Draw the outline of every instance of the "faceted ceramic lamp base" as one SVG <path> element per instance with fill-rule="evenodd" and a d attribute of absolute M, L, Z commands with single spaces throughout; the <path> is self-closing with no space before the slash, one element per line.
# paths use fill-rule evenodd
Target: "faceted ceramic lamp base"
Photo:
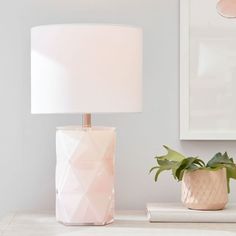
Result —
<path fill-rule="evenodd" d="M 115 141 L 115 128 L 100 128 L 96 127 L 85 129 L 78 127 L 62 127 L 57 130 L 56 137 L 57 164 L 56 169 L 56 220 L 66 225 L 104 225 L 112 222 L 114 214 L 114 163 Z"/>

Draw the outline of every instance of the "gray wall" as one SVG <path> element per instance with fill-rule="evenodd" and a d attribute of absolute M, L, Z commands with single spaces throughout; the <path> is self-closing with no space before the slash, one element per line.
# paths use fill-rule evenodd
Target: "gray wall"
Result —
<path fill-rule="evenodd" d="M 174 0 L 36 0 L 10 0 L 1 2 L 0 11 L 0 103 L 1 110 L 0 121 L 1 128 L 0 137 L 0 215 L 17 210 L 25 210 L 54 209 L 55 126 L 79 124 L 81 117 L 77 115 L 30 115 L 30 27 L 41 24 L 83 22 L 117 23 L 137 25 L 143 27 L 144 31 L 144 112 L 140 114 L 98 115 L 94 117 L 94 123 L 99 125 L 116 126 L 118 134 L 116 168 L 116 209 L 144 209 L 146 201 L 178 201 L 180 196 L 180 185 L 170 178 L 168 174 L 162 175 L 158 183 L 154 183 L 152 176 L 148 176 L 148 170 L 154 163 L 153 155 L 164 152 L 160 145 L 166 144 L 190 155 L 198 154 L 202 157 L 211 156 L 214 152 L 228 150 L 230 154 L 236 155 L 235 142 L 200 142 L 179 142 L 179 135 L 179 43 L 179 1 Z M 235 182 L 232 186 L 231 199 L 236 198 L 236 185 Z"/>

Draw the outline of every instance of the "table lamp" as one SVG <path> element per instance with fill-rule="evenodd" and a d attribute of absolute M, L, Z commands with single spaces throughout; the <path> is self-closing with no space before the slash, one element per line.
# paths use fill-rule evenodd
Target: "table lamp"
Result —
<path fill-rule="evenodd" d="M 58 127 L 56 133 L 56 152 L 57 156 L 56 175 L 56 220 L 66 225 L 104 225 L 112 222 L 114 215 L 114 176 L 115 128 L 109 127 L 97 127 L 91 125 L 91 113 L 105 113 L 138 112 L 142 111 L 142 29 L 128 26 L 104 24 L 61 24 L 57 25 L 34 26 L 31 31 L 31 113 L 35 114 L 48 113 L 83 113 L 83 126 Z"/>

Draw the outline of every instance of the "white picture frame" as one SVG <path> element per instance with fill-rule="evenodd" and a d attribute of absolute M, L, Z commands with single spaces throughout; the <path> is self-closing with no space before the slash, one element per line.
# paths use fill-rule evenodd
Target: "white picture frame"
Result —
<path fill-rule="evenodd" d="M 227 94 L 231 94 L 232 99 L 229 98 L 225 99 L 223 91 L 218 105 L 212 102 L 212 106 L 216 109 L 211 109 L 210 102 L 206 96 L 206 101 L 208 103 L 209 111 L 207 108 L 200 100 L 198 105 L 203 104 L 203 108 L 195 109 L 198 98 L 194 92 L 195 90 L 193 81 L 199 82 L 198 86 L 204 86 L 207 80 L 197 80 L 191 71 L 195 68 L 194 62 L 198 61 L 198 74 L 200 65 L 204 66 L 204 62 L 199 61 L 203 58 L 204 60 L 211 61 L 206 59 L 206 55 L 201 58 L 199 50 L 196 55 L 192 52 L 195 52 L 194 46 L 197 39 L 203 46 L 205 41 L 207 46 L 212 45 L 216 42 L 216 48 L 225 52 L 224 43 L 222 48 L 220 45 L 225 42 L 228 46 L 229 44 L 231 36 L 236 42 L 236 34 L 228 30 L 226 34 L 222 36 L 216 32 L 218 21 L 220 25 L 219 28 L 222 29 L 227 26 L 229 28 L 231 27 L 230 23 L 235 23 L 235 32 L 236 30 L 236 19 L 227 19 L 221 16 L 216 12 L 216 8 L 213 9 L 213 4 L 217 4 L 217 0 L 180 0 L 180 140 L 236 140 L 236 120 L 235 116 L 236 112 L 236 88 L 234 96 L 233 92 L 233 88 L 227 90 Z M 221 77 L 213 70 L 218 62 L 216 59 L 216 65 L 205 66 L 204 69 L 208 73 L 212 72 L 215 76 L 211 75 L 212 78 L 216 77 L 212 85 L 217 86 L 216 81 L 220 81 Z M 236 46 L 232 46 L 232 50 L 226 50 L 231 53 L 230 56 L 236 59 Z M 196 29 L 200 29 L 201 27 L 210 31 L 203 30 L 203 37 L 197 38 L 201 34 L 195 33 Z M 201 21 L 202 26 L 197 27 L 193 26 L 197 18 L 199 16 L 199 26 Z M 205 8 L 191 6 L 198 2 L 198 4 L 205 3 Z M 209 90 L 209 98 L 214 100 L 214 91 Z M 220 109 L 221 105 L 224 107 L 224 103 L 228 110 L 226 113 Z M 216 87 L 215 91 L 222 90 L 222 86 L 219 82 L 218 88 Z M 204 27 L 204 22 L 209 25 L 205 28 Z M 202 90 L 207 93 L 207 87 Z M 196 12 L 201 8 L 203 12 Z M 213 120 L 215 111 L 215 118 L 219 120 Z M 207 20 L 202 19 L 206 15 Z M 211 52 L 209 48 L 208 52 L 209 56 Z M 229 55 L 226 52 L 226 59 Z M 212 22 L 210 17 L 214 18 Z M 227 61 L 224 60 L 225 66 Z M 226 80 L 223 75 L 222 79 Z M 211 30 L 211 22 L 213 26 Z M 222 71 L 222 73 L 226 73 L 226 71 Z M 201 96 L 199 92 L 197 96 Z M 210 55 L 214 58 L 215 55 Z M 228 88 L 230 83 L 227 83 Z M 200 48 L 198 44 L 198 51 Z M 195 60 L 197 56 L 198 60 Z M 215 56 L 217 57 L 219 53 Z"/>

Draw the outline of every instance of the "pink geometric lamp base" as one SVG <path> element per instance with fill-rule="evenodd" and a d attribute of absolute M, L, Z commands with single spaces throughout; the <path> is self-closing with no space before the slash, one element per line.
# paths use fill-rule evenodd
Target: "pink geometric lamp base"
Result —
<path fill-rule="evenodd" d="M 57 129 L 56 138 L 57 164 L 56 169 L 56 220 L 66 225 L 104 225 L 113 222 L 114 212 L 114 164 L 115 142 L 116 137 L 114 128 L 100 128 L 96 127 L 85 129 L 80 128 L 82 127 L 63 127 Z"/>

